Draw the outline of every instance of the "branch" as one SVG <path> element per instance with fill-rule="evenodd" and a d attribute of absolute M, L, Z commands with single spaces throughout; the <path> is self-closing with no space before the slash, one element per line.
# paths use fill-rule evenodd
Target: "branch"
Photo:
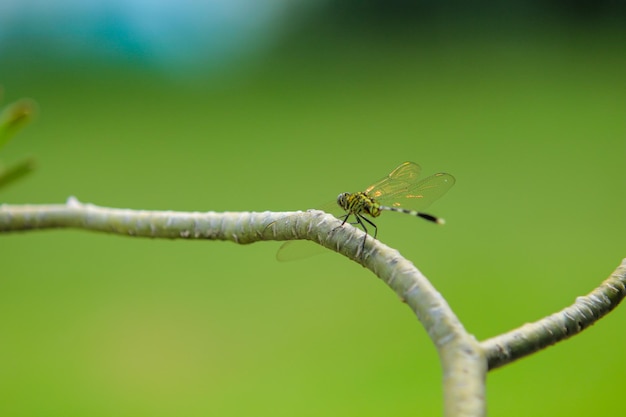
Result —
<path fill-rule="evenodd" d="M 369 269 L 385 282 L 415 313 L 438 350 L 443 370 L 444 396 L 444 409 L 447 416 L 485 416 L 485 377 L 488 369 L 493 369 L 535 352 L 580 332 L 594 323 L 617 306 L 626 295 L 626 259 L 609 278 L 587 296 L 579 297 L 573 305 L 548 317 L 510 332 L 479 343 L 465 330 L 444 299 L 413 264 L 379 241 L 369 237 L 363 247 L 364 232 L 354 227 L 341 227 L 341 221 L 321 211 L 295 212 L 233 212 L 227 213 L 199 212 L 147 211 L 108 208 L 82 203 L 72 197 L 63 205 L 0 205 L 0 232 L 12 232 L 54 228 L 76 228 L 139 237 L 217 240 L 228 240 L 241 244 L 267 240 L 307 239 L 340 253 Z"/>
<path fill-rule="evenodd" d="M 37 229 L 64 228 L 73 228 L 131 236 L 158 238 L 183 239 L 228 240 L 243 244 L 261 240 L 264 232 L 269 223 L 292 213 L 273 213 L 227 212 L 223 213 L 209 212 L 185 212 L 137 210 L 108 208 L 79 202 L 76 198 L 70 197 L 65 205 L 0 205 L 0 232 L 27 231 Z"/>
<path fill-rule="evenodd" d="M 54 228 L 76 228 L 138 237 L 227 240 L 242 244 L 265 240 L 308 239 L 340 253 L 361 264 L 372 271 L 397 293 L 401 300 L 411 308 L 423 325 L 438 350 L 443 367 L 444 407 L 446 416 L 485 416 L 485 393 L 486 359 L 478 342 L 467 333 L 444 299 L 413 264 L 379 241 L 368 236 L 364 251 L 361 246 L 366 234 L 354 227 L 341 227 L 341 221 L 330 215 L 319 211 L 276 213 L 272 212 L 254 213 L 249 212 L 227 213 L 203 212 L 143 211 L 99 207 L 91 204 L 84 204 L 72 197 L 63 205 L 0 205 L 0 232 L 10 232 Z"/>
<path fill-rule="evenodd" d="M 601 285 L 585 296 L 578 297 L 574 304 L 558 312 L 536 322 L 526 324 L 517 329 L 484 341 L 480 343 L 487 356 L 489 370 L 494 369 L 509 363 L 568 338 L 586 329 L 615 308 L 626 296 L 626 259 L 624 259 L 619 267 Z"/>

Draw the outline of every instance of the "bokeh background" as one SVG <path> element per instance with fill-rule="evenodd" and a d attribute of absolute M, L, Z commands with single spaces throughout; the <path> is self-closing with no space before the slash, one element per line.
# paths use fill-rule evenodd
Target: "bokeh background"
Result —
<path fill-rule="evenodd" d="M 444 171 L 455 175 L 458 184 L 429 210 L 447 219 L 445 228 L 390 212 L 378 221 L 380 239 L 413 261 L 443 294 L 468 329 L 482 340 L 557 311 L 597 286 L 625 257 L 626 13 L 622 1 L 511 1 L 496 6 L 491 2 L 433 1 L 196 1 L 65 1 L 5 0 L 0 7 L 0 77 L 5 103 L 27 96 L 38 102 L 38 118 L 1 151 L 0 158 L 9 163 L 33 154 L 39 163 L 36 173 L 1 191 L 3 203 L 63 203 L 70 194 L 85 202 L 114 207 L 200 211 L 308 209 L 332 199 L 340 192 L 362 189 L 407 159 L 421 164 L 426 174 Z M 276 262 L 277 241 L 237 247 L 233 243 L 136 239 L 67 230 L 0 235 L 0 416 L 405 416 L 442 414 L 441 375 L 435 350 L 410 310 L 367 270 L 333 253 L 287 264 Z M 626 370 L 626 311 L 623 305 L 592 328 L 570 340 L 488 375 L 489 413 L 510 416 L 565 416 L 614 415 L 621 412 Z"/>

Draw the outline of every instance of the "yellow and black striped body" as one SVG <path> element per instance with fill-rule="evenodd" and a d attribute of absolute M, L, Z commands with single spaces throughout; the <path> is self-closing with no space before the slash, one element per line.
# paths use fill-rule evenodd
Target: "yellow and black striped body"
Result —
<path fill-rule="evenodd" d="M 381 213 L 381 207 L 374 199 L 370 197 L 364 192 L 359 192 L 355 193 L 343 193 L 338 196 L 337 202 L 340 207 L 347 212 L 343 217 L 343 221 L 342 226 L 346 223 L 352 214 L 356 219 L 356 223 L 362 227 L 366 235 L 363 242 L 362 248 L 363 250 L 368 233 L 367 228 L 364 223 L 365 222 L 374 227 L 374 239 L 377 235 L 377 226 L 363 215 L 367 214 L 372 217 L 378 217 Z"/>
<path fill-rule="evenodd" d="M 368 196 L 363 192 L 358 192 L 356 193 L 343 193 L 338 196 L 337 202 L 341 208 L 349 214 L 360 215 L 366 214 L 372 217 L 378 217 L 381 212 L 380 205 L 372 198 Z"/>

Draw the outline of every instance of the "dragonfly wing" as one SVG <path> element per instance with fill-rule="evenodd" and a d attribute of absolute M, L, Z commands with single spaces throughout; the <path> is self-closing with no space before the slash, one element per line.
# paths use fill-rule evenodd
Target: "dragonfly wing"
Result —
<path fill-rule="evenodd" d="M 414 210 L 422 210 L 444 195 L 455 183 L 455 179 L 452 175 L 445 173 L 437 173 L 422 180 L 394 190 L 388 194 L 380 197 L 379 202 L 384 205 L 395 207 L 401 207 Z"/>
<path fill-rule="evenodd" d="M 299 260 L 327 252 L 325 247 L 306 240 L 290 240 L 281 245 L 276 255 L 277 259 L 282 262 L 286 261 Z M 336 201 L 331 201 L 324 204 L 317 206 L 317 209 L 333 215 L 338 218 L 346 213 L 338 204 Z M 281 218 L 275 221 L 280 223 L 280 221 L 297 215 L 296 213 L 288 216 Z"/>
<path fill-rule="evenodd" d="M 416 184 L 421 172 L 421 168 L 419 165 L 412 162 L 405 162 L 396 168 L 389 174 L 379 181 L 369 186 L 364 192 L 371 198 L 378 199 L 386 195 L 395 195 L 409 189 L 412 185 Z"/>
<path fill-rule="evenodd" d="M 303 259 L 328 252 L 327 249 L 322 246 L 306 240 L 294 240 L 283 243 L 279 249 L 276 255 L 277 260 L 283 262 Z"/>
<path fill-rule="evenodd" d="M 320 210 L 333 215 L 333 216 L 338 217 L 345 214 L 346 213 L 338 204 L 336 200 L 328 202 L 325 203 L 325 204 L 314 207 L 318 210 Z"/>

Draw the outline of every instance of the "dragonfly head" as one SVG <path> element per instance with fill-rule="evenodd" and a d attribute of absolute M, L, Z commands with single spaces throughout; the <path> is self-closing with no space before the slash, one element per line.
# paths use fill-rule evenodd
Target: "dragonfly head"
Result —
<path fill-rule="evenodd" d="M 342 209 L 347 210 L 349 209 L 347 208 L 348 202 L 348 198 L 350 194 L 348 193 L 342 193 L 338 195 L 337 199 L 337 203 Z"/>

